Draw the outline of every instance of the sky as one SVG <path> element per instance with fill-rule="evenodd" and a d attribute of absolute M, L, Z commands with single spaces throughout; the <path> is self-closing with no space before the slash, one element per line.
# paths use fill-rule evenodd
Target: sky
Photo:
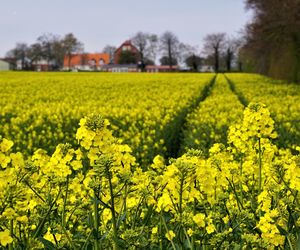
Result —
<path fill-rule="evenodd" d="M 159 35 L 168 30 L 174 32 L 181 42 L 201 47 L 203 39 L 207 34 L 217 32 L 225 32 L 233 36 L 238 34 L 247 22 L 251 21 L 251 13 L 245 10 L 244 0 L 150 0 L 146 1 L 130 0 L 11 0 L 0 0 L 1 5 L 0 12 L 0 57 L 4 57 L 7 51 L 13 48 L 17 42 L 34 43 L 39 36 L 46 33 L 50 33 L 62 36 L 71 32 L 83 43 L 86 52 L 101 52 L 105 45 L 111 45 L 118 46 L 139 31 L 154 33 Z"/>

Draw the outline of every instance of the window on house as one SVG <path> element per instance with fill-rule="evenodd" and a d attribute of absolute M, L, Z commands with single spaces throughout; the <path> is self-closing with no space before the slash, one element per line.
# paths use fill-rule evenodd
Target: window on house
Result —
<path fill-rule="evenodd" d="M 96 60 L 94 59 L 90 60 L 89 60 L 88 64 L 91 66 L 95 66 L 96 64 Z"/>

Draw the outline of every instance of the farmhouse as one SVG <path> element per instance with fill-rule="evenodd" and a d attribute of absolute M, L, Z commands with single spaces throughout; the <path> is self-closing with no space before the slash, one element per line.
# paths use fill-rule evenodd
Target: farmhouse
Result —
<path fill-rule="evenodd" d="M 33 61 L 31 64 L 31 70 L 36 71 L 50 71 L 55 70 L 56 66 L 55 65 L 55 61 L 51 61 L 51 60 L 49 61 L 45 59 L 39 59 L 41 60 Z"/>
<path fill-rule="evenodd" d="M 10 64 L 7 62 L 1 59 L 0 60 L 0 71 L 5 71 L 10 70 Z"/>
<path fill-rule="evenodd" d="M 176 64 L 176 66 L 169 67 L 171 66 L 163 65 L 147 65 L 146 68 L 146 72 L 152 73 L 163 72 L 167 72 L 178 71 L 179 69 L 179 68 Z"/>
<path fill-rule="evenodd" d="M 108 65 L 104 65 L 102 69 L 103 71 L 110 72 L 118 73 L 125 72 L 139 72 L 140 70 L 137 66 L 136 64 L 110 64 Z"/>
<path fill-rule="evenodd" d="M 114 53 L 114 58 L 113 63 L 106 65 L 102 66 L 102 70 L 108 72 L 139 72 L 140 70 L 138 66 L 138 63 L 140 59 L 139 56 L 139 52 L 137 48 L 132 44 L 130 40 L 127 40 L 118 47 Z"/>
<path fill-rule="evenodd" d="M 139 50 L 134 46 L 130 40 L 126 40 L 119 48 L 117 48 L 114 54 L 114 63 L 117 64 L 137 64 L 140 59 L 139 56 Z"/>
<path fill-rule="evenodd" d="M 202 72 L 211 72 L 211 73 L 215 71 L 213 66 L 209 65 L 203 65 L 201 66 L 199 71 Z"/>
<path fill-rule="evenodd" d="M 69 56 L 65 56 L 64 59 L 63 70 L 72 70 L 93 71 L 98 71 L 102 70 L 103 66 L 109 63 L 110 59 L 109 54 L 103 53 L 96 53 L 92 54 L 88 53 L 85 53 L 81 54 L 77 54 Z"/>
<path fill-rule="evenodd" d="M 69 56 L 65 56 L 64 59 L 63 70 L 82 71 L 94 71 L 117 72 L 141 72 L 141 62 L 139 50 L 134 46 L 130 40 L 126 40 L 126 41 L 122 43 L 120 47 L 118 47 L 114 53 L 112 62 L 111 62 L 109 54 L 103 53 L 98 53 L 90 54 L 92 53 L 74 54 Z M 176 71 L 180 70 L 178 66 L 172 66 L 170 69 L 170 66 L 147 65 L 145 68 L 145 72 L 167 72 Z"/>

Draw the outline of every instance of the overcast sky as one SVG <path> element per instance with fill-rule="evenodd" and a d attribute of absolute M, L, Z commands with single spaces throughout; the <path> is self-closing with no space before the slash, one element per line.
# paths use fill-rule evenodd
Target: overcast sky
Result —
<path fill-rule="evenodd" d="M 245 11 L 244 0 L 150 0 L 146 1 L 130 0 L 0 0 L 1 5 L 0 12 L 0 57 L 4 56 L 8 50 L 14 47 L 17 42 L 24 42 L 30 44 L 35 42 L 36 38 L 44 33 L 53 33 L 61 36 L 72 31 L 84 45 L 87 52 L 100 52 L 106 44 L 118 46 L 125 40 L 129 38 L 138 31 L 142 31 L 160 34 L 167 30 L 173 31 L 183 43 L 200 46 L 203 38 L 206 34 L 214 32 L 226 32 L 232 35 L 237 34 L 250 19 L 251 13 Z"/>

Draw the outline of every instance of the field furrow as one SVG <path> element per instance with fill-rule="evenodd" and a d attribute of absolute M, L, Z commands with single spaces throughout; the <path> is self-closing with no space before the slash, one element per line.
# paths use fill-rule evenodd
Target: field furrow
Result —
<path fill-rule="evenodd" d="M 209 148 L 214 144 L 219 143 L 227 144 L 227 132 L 230 125 L 237 121 L 241 116 L 243 112 L 243 106 L 239 101 L 236 95 L 231 90 L 223 74 L 217 75 L 215 84 L 206 100 L 199 105 L 194 111 L 188 115 L 186 126 L 183 133 L 184 137 L 183 143 L 181 148 L 181 152 L 185 152 L 188 148 L 198 149 L 202 150 L 207 156 Z"/>

